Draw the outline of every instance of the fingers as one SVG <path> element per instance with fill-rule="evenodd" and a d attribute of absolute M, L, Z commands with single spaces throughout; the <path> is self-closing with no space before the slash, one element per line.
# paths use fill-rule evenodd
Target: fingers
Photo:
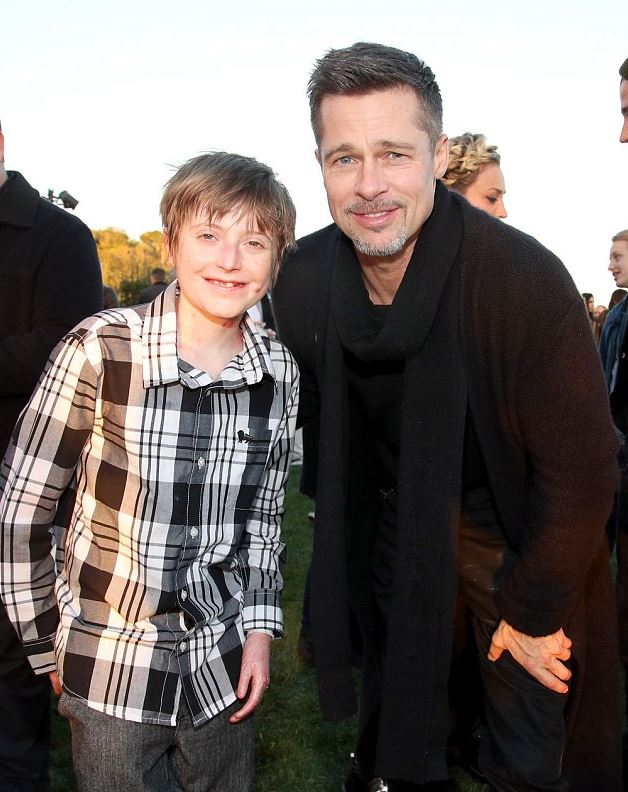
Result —
<path fill-rule="evenodd" d="M 545 667 L 525 668 L 537 681 L 547 688 L 557 693 L 564 694 L 568 693 L 569 689 L 567 685 L 560 679 L 554 670 L 552 671 Z M 568 675 L 564 678 L 570 679 L 571 673 L 561 663 L 557 663 L 564 669 L 561 673 L 565 673 Z"/>
<path fill-rule="evenodd" d="M 549 689 L 562 694 L 569 692 L 566 683 L 572 677 L 571 671 L 560 661 L 567 661 L 571 656 L 572 641 L 564 634 L 562 629 L 551 635 L 536 637 L 529 636 L 516 630 L 502 619 L 493 635 L 488 655 L 489 660 L 496 661 L 506 649 L 515 661 L 539 682 Z"/>
<path fill-rule="evenodd" d="M 566 681 L 572 678 L 572 673 L 558 658 L 554 658 L 548 666 L 548 670 L 555 676 L 561 680 Z"/>
<path fill-rule="evenodd" d="M 497 645 L 494 641 L 491 644 L 488 654 L 488 659 L 494 662 L 498 660 L 501 656 L 505 647 Z"/>
<path fill-rule="evenodd" d="M 243 720 L 251 714 L 258 706 L 269 683 L 268 675 L 264 673 L 261 669 L 243 669 L 239 682 L 237 694 L 239 699 L 244 699 L 249 690 L 249 696 L 244 706 L 230 717 L 230 723 L 237 723 Z"/>
<path fill-rule="evenodd" d="M 239 699 L 244 699 L 247 693 L 251 679 L 251 670 L 250 666 L 244 666 L 241 670 L 238 686 L 236 694 Z"/>
<path fill-rule="evenodd" d="M 60 695 L 62 692 L 62 686 L 57 672 L 55 671 L 49 673 L 50 680 L 53 690 L 56 695 Z"/>
<path fill-rule="evenodd" d="M 571 655 L 571 649 L 569 648 L 564 648 L 561 652 L 555 655 L 558 659 L 566 661 L 566 660 L 570 659 Z"/>
<path fill-rule="evenodd" d="M 488 654 L 488 659 L 494 662 L 500 658 L 505 648 L 504 637 L 503 639 L 504 622 L 502 620 L 493 634 L 491 643 Z"/>

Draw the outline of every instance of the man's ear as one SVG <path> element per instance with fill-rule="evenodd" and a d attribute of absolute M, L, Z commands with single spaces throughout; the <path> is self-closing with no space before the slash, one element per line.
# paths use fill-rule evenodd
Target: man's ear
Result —
<path fill-rule="evenodd" d="M 322 168 L 322 164 L 320 152 L 320 149 L 316 148 L 314 153 L 315 155 L 315 157 L 320 167 Z"/>
<path fill-rule="evenodd" d="M 445 173 L 447 169 L 449 161 L 449 154 L 448 137 L 443 133 L 437 140 L 434 153 L 434 175 L 435 179 L 440 179 Z"/>

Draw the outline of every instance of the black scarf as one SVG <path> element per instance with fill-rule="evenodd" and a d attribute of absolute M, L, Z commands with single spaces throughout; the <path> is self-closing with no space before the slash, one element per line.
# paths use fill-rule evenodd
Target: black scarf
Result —
<path fill-rule="evenodd" d="M 405 359 L 401 421 L 397 553 L 383 682 L 383 690 L 376 773 L 420 782 L 443 776 L 448 725 L 447 683 L 451 648 L 451 623 L 457 587 L 457 526 L 467 393 L 459 339 L 460 312 L 457 255 L 462 235 L 462 215 L 444 187 L 437 185 L 433 212 L 422 229 L 401 284 L 378 337 L 365 337 L 356 300 L 363 300 L 364 286 L 351 241 L 340 234 L 331 275 L 331 306 L 326 325 L 321 419 L 338 425 L 338 416 L 346 413 L 346 382 L 342 346 L 364 360 Z M 353 703 L 348 691 L 350 655 L 345 607 L 349 600 L 346 584 L 324 575 L 327 553 L 344 553 L 344 527 L 338 525 L 338 515 L 343 513 L 346 488 L 339 475 L 328 489 L 323 514 L 317 513 L 317 533 L 313 578 L 314 597 L 313 618 L 317 644 L 320 692 L 324 711 L 330 717 L 346 715 Z M 330 475 L 328 466 L 346 461 L 346 429 L 321 448 L 321 475 Z M 330 608 L 336 613 L 330 624 Z"/>

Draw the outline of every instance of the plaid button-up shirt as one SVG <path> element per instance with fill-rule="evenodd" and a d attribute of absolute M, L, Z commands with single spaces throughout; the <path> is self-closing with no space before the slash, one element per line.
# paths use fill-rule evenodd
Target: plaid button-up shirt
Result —
<path fill-rule="evenodd" d="M 298 371 L 286 348 L 259 333 L 248 317 L 242 321 L 243 348 L 216 380 L 178 359 L 176 344 L 176 283 L 149 305 L 104 312 L 84 321 L 63 339 L 17 425 L 2 466 L 0 592 L 34 669 L 40 673 L 58 669 L 66 690 L 97 710 L 129 720 L 173 726 L 181 694 L 185 696 L 196 725 L 205 722 L 234 701 L 245 633 L 256 628 L 281 634 L 282 624 L 279 596 L 282 587 L 280 526 L 298 399 Z M 51 552 L 51 537 L 57 537 L 56 559 Z"/>

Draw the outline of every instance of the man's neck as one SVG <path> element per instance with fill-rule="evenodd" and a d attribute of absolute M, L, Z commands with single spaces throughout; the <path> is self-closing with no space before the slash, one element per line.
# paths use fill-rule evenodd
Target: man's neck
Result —
<path fill-rule="evenodd" d="M 5 184 L 8 179 L 8 175 L 5 170 L 4 167 L 0 166 L 0 188 Z"/>
<path fill-rule="evenodd" d="M 414 249 L 416 239 L 410 244 L 404 246 L 403 250 L 394 256 L 385 256 L 379 257 L 367 256 L 356 251 L 356 255 L 361 268 L 363 280 L 372 303 L 378 305 L 391 305 L 402 281 Z"/>

